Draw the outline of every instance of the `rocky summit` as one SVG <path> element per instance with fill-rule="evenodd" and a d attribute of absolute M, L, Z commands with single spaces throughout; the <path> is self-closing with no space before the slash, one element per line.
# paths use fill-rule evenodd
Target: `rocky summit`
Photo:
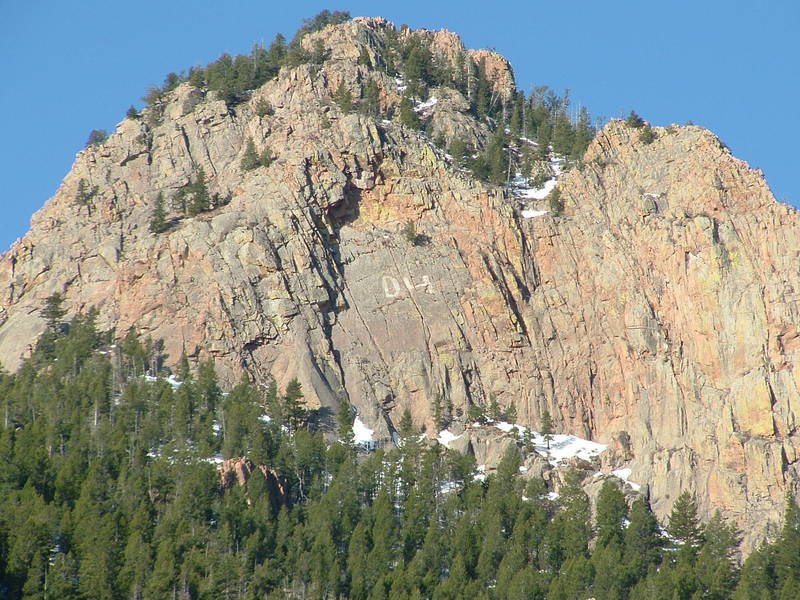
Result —
<path fill-rule="evenodd" d="M 492 132 L 470 111 L 467 95 L 449 86 L 434 87 L 412 108 L 427 126 L 425 135 L 398 122 L 406 82 L 381 69 L 390 23 L 380 18 L 357 18 L 303 37 L 308 52 L 324 49 L 324 63 L 282 67 L 278 75 L 234 107 L 186 82 L 136 116 L 123 120 L 106 142 L 83 149 L 57 192 L 33 218 L 31 230 L 1 257 L 0 358 L 7 369 L 16 370 L 46 326 L 41 312 L 49 295 L 62 292 L 70 316 L 96 306 L 100 325 L 122 337 L 130 330 L 162 340 L 173 364 L 185 350 L 191 361 L 213 357 L 223 382 L 232 386 L 244 373 L 256 382 L 299 380 L 309 404 L 336 410 L 341 397 L 348 399 L 377 440 L 391 440 L 405 407 L 431 439 L 440 436 L 434 415 L 444 404 L 452 420 L 448 431 L 469 450 L 495 443 L 468 427 L 470 406 L 515 407 L 517 423 L 537 428 L 547 411 L 557 431 L 607 445 L 600 469 L 628 469 L 630 479 L 646 486 L 657 515 L 667 515 L 681 490 L 694 491 L 703 517 L 719 508 L 745 532 L 745 549 L 777 531 L 785 496 L 800 479 L 800 287 L 796 262 L 800 249 L 800 219 L 794 209 L 775 201 L 761 173 L 734 157 L 714 134 L 697 126 L 652 127 L 646 140 L 637 128 L 615 119 L 598 132 L 582 159 L 563 172 L 555 165 L 562 208 L 557 210 L 542 198 L 478 181 L 442 150 L 456 138 L 483 148 Z M 482 64 L 493 96 L 508 102 L 516 88 L 510 64 L 495 52 L 467 50 L 450 31 L 400 31 L 424 42 L 441 65 Z M 211 199 L 208 209 L 190 217 L 170 202 L 203 170 Z M 362 97 L 367 84 L 377 90 L 378 115 L 341 109 L 337 96 Z M 257 153 L 271 152 L 265 167 L 241 168 L 251 139 Z M 167 227 L 155 234 L 149 226 L 156 203 L 166 199 Z"/>

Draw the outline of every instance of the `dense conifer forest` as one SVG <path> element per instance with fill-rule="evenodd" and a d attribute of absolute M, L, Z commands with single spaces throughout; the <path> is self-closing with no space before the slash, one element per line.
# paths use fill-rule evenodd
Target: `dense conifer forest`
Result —
<path fill-rule="evenodd" d="M 626 497 L 617 478 L 606 478 L 594 507 L 581 485 L 585 472 L 567 471 L 560 487 L 519 472 L 527 445 L 512 446 L 488 477 L 477 469 L 473 458 L 424 439 L 406 412 L 400 422 L 396 448 L 367 449 L 353 442 L 354 411 L 343 398 L 337 414 L 307 408 L 299 382 L 260 387 L 245 378 L 227 394 L 220 389 L 213 361 L 164 356 L 162 343 L 130 332 L 121 340 L 97 327 L 97 314 L 91 310 L 65 323 L 61 296 L 54 294 L 42 309 L 48 326 L 17 373 L 0 372 L 0 599 L 52 600 L 215 600 L 219 599 L 488 600 L 797 600 L 800 596 L 800 508 L 788 497 L 779 535 L 741 562 L 738 531 L 718 514 L 701 523 L 694 498 L 681 493 L 668 520 L 659 524 L 645 496 Z M 441 65 L 418 38 L 389 34 L 382 65 L 363 64 L 403 78 L 407 90 L 394 115 L 379 115 L 376 82 L 366 78 L 358 96 L 343 87 L 332 98 L 340 110 L 390 118 L 417 131 L 427 127 L 413 106 L 438 85 L 458 90 L 470 101 L 470 112 L 492 132 L 485 148 L 472 148 L 456 138 L 446 148 L 455 165 L 490 183 L 504 185 L 517 168 L 527 177 L 534 161 L 546 161 L 553 152 L 577 165 L 595 131 L 585 107 L 570 117 L 570 98 L 543 87 L 502 102 L 491 90 L 483 65 Z M 348 13 L 326 11 L 307 21 L 289 44 L 280 34 L 270 46 L 167 77 L 163 85 L 148 90 L 145 112 L 130 107 L 128 118 L 157 120 L 166 94 L 185 81 L 224 100 L 232 111 L 285 66 L 325 63 L 324 48 L 305 49 L 299 42 L 306 34 L 349 19 Z M 170 228 L 165 201 L 187 215 L 198 215 L 225 200 L 209 196 L 202 170 L 174 198 L 157 200 L 149 230 L 157 234 Z M 245 171 L 269 166 L 273 158 L 268 149 L 259 156 L 251 140 L 240 167 Z M 632 112 L 629 122 L 648 144 L 654 132 Z M 76 202 L 89 204 L 96 191 L 81 179 Z M 403 233 L 414 245 L 425 241 L 409 221 Z M 250 465 L 247 477 L 238 478 L 233 463 Z M 104 144 L 103 132 L 93 132 L 89 144 Z M 273 109 L 267 104 L 256 107 L 257 114 L 269 115 Z M 549 202 L 557 214 L 560 201 L 556 192 Z M 541 431 L 552 433 L 549 413 Z"/>
<path fill-rule="evenodd" d="M 628 503 L 614 478 L 604 482 L 593 517 L 577 471 L 569 472 L 556 497 L 542 479 L 525 479 L 518 470 L 524 447 L 508 450 L 496 472 L 481 478 L 471 457 L 422 442 L 407 413 L 400 422 L 400 448 L 369 452 L 354 445 L 352 433 L 353 412 L 345 402 L 335 419 L 305 409 L 300 386 L 294 380 L 281 393 L 273 383 L 262 390 L 244 380 L 226 395 L 219 389 L 212 361 L 201 362 L 193 373 L 184 355 L 170 372 L 158 343 L 129 334 L 118 345 L 96 328 L 94 311 L 62 324 L 61 299 L 55 294 L 44 309 L 49 328 L 18 372 L 0 376 L 0 597 L 32 599 L 246 599 L 267 598 L 436 599 L 682 599 L 793 600 L 800 597 L 800 510 L 787 501 L 785 524 L 778 540 L 752 554 L 741 569 L 736 565 L 737 532 L 717 515 L 700 524 L 692 497 L 683 493 L 662 530 L 644 497 Z M 245 457 L 257 466 L 245 484 L 219 474 L 222 459 Z"/>

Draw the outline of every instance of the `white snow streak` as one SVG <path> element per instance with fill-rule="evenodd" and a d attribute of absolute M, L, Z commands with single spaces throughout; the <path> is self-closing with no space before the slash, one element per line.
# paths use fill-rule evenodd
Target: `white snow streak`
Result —
<path fill-rule="evenodd" d="M 447 429 L 440 431 L 437 440 L 440 444 L 446 447 L 449 447 L 449 444 L 461 437 L 461 435 L 456 435 L 451 432 Z"/>
<path fill-rule="evenodd" d="M 362 422 L 358 416 L 356 416 L 352 427 L 354 437 L 355 444 L 370 442 L 374 441 L 373 435 L 375 430 L 370 429 Z"/>
<path fill-rule="evenodd" d="M 555 188 L 558 181 L 557 179 L 548 179 L 541 188 L 523 188 L 518 191 L 517 197 L 526 200 L 544 200 L 548 195 Z"/>
<path fill-rule="evenodd" d="M 627 484 L 631 486 L 634 491 L 638 491 L 641 489 L 641 485 L 633 482 L 629 480 L 632 473 L 632 469 L 627 467 L 614 470 L 610 473 L 620 479 Z"/>
<path fill-rule="evenodd" d="M 149 382 L 154 382 L 160 379 L 164 379 L 166 381 L 172 386 L 173 390 L 177 390 L 181 386 L 182 382 L 178 381 L 173 374 L 165 378 L 160 378 L 149 375 L 145 375 L 144 379 Z"/>
<path fill-rule="evenodd" d="M 438 100 L 436 97 L 430 97 L 427 101 L 418 103 L 414 108 L 415 112 L 422 112 L 433 106 L 437 104 Z"/>
<path fill-rule="evenodd" d="M 546 215 L 550 211 L 542 210 L 524 210 L 520 213 L 522 217 L 527 219 L 534 218 Z"/>
<path fill-rule="evenodd" d="M 515 428 L 519 428 L 520 426 L 512 424 L 502 421 L 495 423 L 495 427 L 507 433 L 511 432 Z"/>
<path fill-rule="evenodd" d="M 561 462 L 571 458 L 576 458 L 589 461 L 607 449 L 607 445 L 583 439 L 573 435 L 565 434 L 551 434 L 549 448 L 544 436 L 538 432 L 530 430 L 530 438 L 537 453 L 550 459 L 551 465 L 556 466 Z M 524 426 L 517 424 L 510 424 L 506 422 L 497 422 L 493 425 L 502 431 L 509 433 L 516 429 L 516 435 L 521 439 L 529 429 Z"/>
<path fill-rule="evenodd" d="M 607 445 L 601 444 L 580 438 L 572 435 L 554 434 L 551 441 L 549 455 L 551 459 L 551 464 L 556 464 L 564 460 L 575 457 L 584 460 L 588 461 L 597 456 L 607 448 Z"/>

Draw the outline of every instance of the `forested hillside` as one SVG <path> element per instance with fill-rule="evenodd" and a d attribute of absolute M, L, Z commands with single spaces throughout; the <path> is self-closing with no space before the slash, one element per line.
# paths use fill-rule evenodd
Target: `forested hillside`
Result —
<path fill-rule="evenodd" d="M 734 553 L 738 534 L 718 516 L 701 525 L 691 496 L 683 493 L 662 530 L 644 497 L 628 505 L 614 477 L 604 482 L 594 518 L 577 476 L 569 474 L 560 490 L 548 490 L 544 480 L 520 476 L 520 448 L 508 451 L 495 473 L 485 477 L 477 472 L 472 457 L 421 442 L 408 416 L 402 420 L 399 450 L 367 452 L 355 447 L 352 436 L 353 413 L 345 403 L 336 421 L 303 409 L 302 391 L 294 381 L 282 394 L 273 385 L 261 390 L 244 381 L 228 394 L 220 393 L 211 361 L 192 374 L 182 359 L 171 374 L 157 343 L 130 335 L 118 346 L 96 329 L 94 312 L 78 316 L 68 325 L 61 322 L 60 299 L 54 295 L 46 308 L 49 328 L 18 373 L 1 375 L 2 418 L 0 441 L 0 593 L 3 598 L 101 599 L 346 598 L 361 600 L 431 598 L 436 600 L 485 599 L 710 599 L 795 600 L 800 594 L 800 513 L 795 503 L 787 503 L 785 528 L 777 542 L 754 553 L 739 572 Z M 262 467 L 238 482 L 222 459 L 243 457 Z"/>

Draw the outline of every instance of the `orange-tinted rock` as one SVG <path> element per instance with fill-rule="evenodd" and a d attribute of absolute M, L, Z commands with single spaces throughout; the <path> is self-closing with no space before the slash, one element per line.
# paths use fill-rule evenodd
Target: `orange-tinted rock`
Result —
<path fill-rule="evenodd" d="M 98 306 L 101 327 L 163 338 L 172 363 L 182 352 L 214 357 L 224 383 L 235 384 L 243 368 L 260 382 L 273 375 L 281 387 L 297 376 L 310 403 L 334 407 L 344 394 L 380 439 L 387 439 L 405 406 L 430 431 L 435 397 L 449 397 L 457 416 L 494 394 L 501 405 L 516 404 L 520 422 L 536 427 L 547 409 L 559 430 L 610 444 L 619 459 L 629 458 L 633 481 L 649 485 L 656 512 L 664 517 L 682 488 L 695 492 L 706 516 L 719 506 L 738 523 L 750 548 L 781 515 L 784 491 L 800 471 L 800 278 L 795 260 L 800 252 L 800 219 L 794 209 L 775 202 L 761 174 L 733 157 L 714 135 L 698 127 L 657 128 L 651 145 L 638 141 L 639 132 L 615 120 L 599 133 L 580 165 L 560 179 L 565 215 L 522 219 L 504 192 L 480 184 L 448 163 L 443 153 L 418 134 L 389 121 L 339 111 L 330 98 L 342 80 L 354 87 L 367 76 L 379 80 L 387 112 L 400 100 L 396 81 L 357 63 L 361 43 L 379 54 L 385 22 L 357 20 L 318 33 L 334 56 L 322 66 L 287 68 L 234 111 L 185 85 L 172 92 L 160 123 L 150 108 L 140 120 L 124 120 L 106 144 L 81 151 L 56 195 L 33 218 L 31 231 L 3 255 L 0 265 L 0 359 L 13 370 L 44 327 L 39 311 L 50 293 L 64 292 L 70 313 Z M 166 233 L 151 234 L 147 225 L 159 191 L 169 200 L 203 166 L 211 193 L 231 201 L 197 217 L 178 218 Z M 483 132 L 454 93 L 443 105 L 439 130 Z M 243 172 L 239 165 L 249 137 L 277 157 L 270 167 Z M 513 75 L 496 55 L 471 53 L 484 58 L 497 91 L 513 85 Z M 99 187 L 90 209 L 74 202 L 80 179 Z M 459 50 L 453 34 L 426 32 L 444 55 Z M 270 101 L 276 114 L 259 118 L 253 110 L 260 97 Z M 409 220 L 426 243 L 413 246 L 402 232 Z"/>

